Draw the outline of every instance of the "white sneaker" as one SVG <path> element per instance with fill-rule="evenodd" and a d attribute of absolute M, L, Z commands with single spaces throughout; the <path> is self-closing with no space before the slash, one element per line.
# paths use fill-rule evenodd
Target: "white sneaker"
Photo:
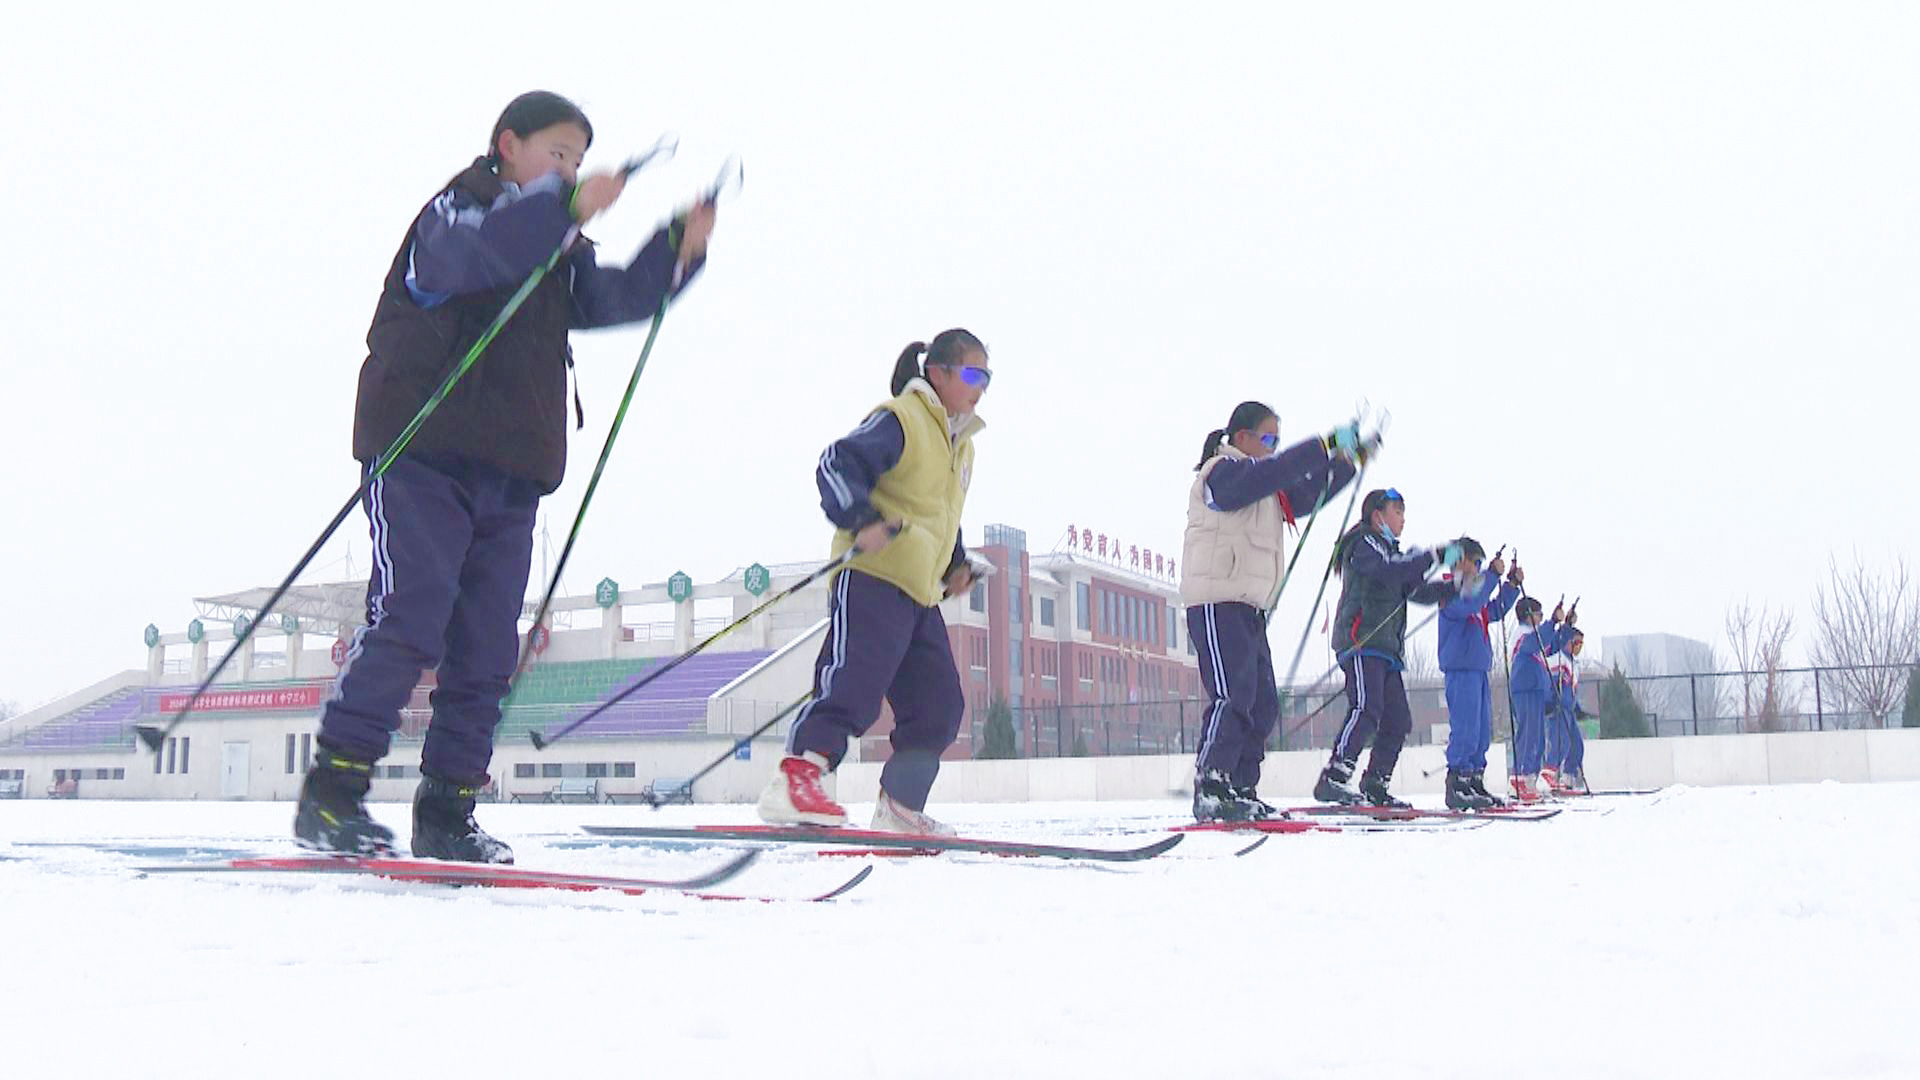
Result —
<path fill-rule="evenodd" d="M 820 783 L 828 761 L 816 753 L 809 752 L 797 757 L 788 756 L 780 762 L 779 769 L 763 790 L 757 809 L 762 821 L 774 824 L 800 824 L 833 827 L 844 825 L 846 820 L 845 810 L 826 795 Z"/>
<path fill-rule="evenodd" d="M 952 837 L 958 835 L 954 828 L 932 818 L 924 813 L 906 807 L 883 790 L 879 793 L 875 806 L 871 827 L 874 831 L 926 836 Z"/>

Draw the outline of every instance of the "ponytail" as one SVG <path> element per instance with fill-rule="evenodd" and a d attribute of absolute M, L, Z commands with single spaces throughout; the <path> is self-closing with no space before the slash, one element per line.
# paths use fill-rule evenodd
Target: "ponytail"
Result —
<path fill-rule="evenodd" d="M 1203 446 L 1203 451 L 1199 461 L 1194 468 L 1196 472 L 1205 466 L 1213 457 L 1218 455 L 1222 442 L 1228 434 L 1225 429 L 1217 429 L 1209 433 Z"/>
<path fill-rule="evenodd" d="M 1368 531 L 1370 527 L 1368 521 L 1364 519 L 1350 527 L 1336 542 L 1333 553 L 1333 573 L 1343 576 L 1347 556 L 1354 542 Z"/>
<path fill-rule="evenodd" d="M 898 395 L 903 392 L 910 381 L 920 376 L 921 372 L 919 357 L 927 351 L 927 344 L 915 341 L 905 348 L 896 361 L 891 378 L 891 394 Z"/>

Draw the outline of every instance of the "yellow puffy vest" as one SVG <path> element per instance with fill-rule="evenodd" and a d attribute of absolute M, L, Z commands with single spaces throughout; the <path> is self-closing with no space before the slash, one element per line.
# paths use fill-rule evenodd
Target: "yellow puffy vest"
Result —
<path fill-rule="evenodd" d="M 948 416 L 932 387 L 922 378 L 916 378 L 899 394 L 876 409 L 891 412 L 899 421 L 905 437 L 901 459 L 879 478 L 869 500 L 886 521 L 904 521 L 903 530 L 880 552 L 857 555 L 849 566 L 894 585 L 922 606 L 935 606 L 944 598 L 944 578 L 957 540 L 974 457 L 972 438 L 985 424 L 974 416 L 957 435 L 950 435 Z M 853 533 L 843 529 L 835 532 L 831 551 L 836 558 L 853 546 Z"/>

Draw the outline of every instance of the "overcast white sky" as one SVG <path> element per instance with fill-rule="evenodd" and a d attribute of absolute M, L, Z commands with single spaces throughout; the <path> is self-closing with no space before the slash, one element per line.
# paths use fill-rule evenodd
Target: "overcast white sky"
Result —
<path fill-rule="evenodd" d="M 574 96 L 596 124 L 590 167 L 680 132 L 679 162 L 641 179 L 592 233 L 621 261 L 731 151 L 747 162 L 744 196 L 723 210 L 706 276 L 669 315 L 567 579 L 576 592 L 606 574 L 636 585 L 682 569 L 704 581 L 748 562 L 824 559 L 826 530 L 810 475 L 819 451 L 884 396 L 891 360 L 906 342 L 961 324 L 989 342 L 996 371 L 965 529 L 1013 523 L 1043 551 L 1073 522 L 1172 554 L 1201 437 L 1245 397 L 1273 404 L 1290 439 L 1334 424 L 1364 398 L 1394 414 L 1387 451 L 1369 478 L 1407 493 L 1411 541 L 1471 534 L 1521 548 L 1536 593 L 1580 593 L 1589 632 L 1669 631 L 1713 640 L 1732 599 L 1803 607 L 1833 550 L 1883 560 L 1914 548 L 1914 362 L 1920 326 L 1920 8 L 1905 4 L 1741 3 L 871 5 L 568 4 L 534 16 L 526 5 L 139 8 L 39 4 L 11 15 L 0 53 L 6 205 L 0 417 L 1 696 L 32 705 L 143 661 L 142 627 L 183 628 L 195 597 L 277 582 L 355 484 L 348 437 L 363 338 L 386 265 L 417 208 L 478 151 L 504 102 L 534 86 Z M 560 542 L 644 335 L 639 329 L 576 336 L 588 413 L 566 485 L 545 506 Z M 1278 650 L 1290 657 L 1313 590 L 1297 586 L 1275 621 Z M 348 536 L 365 571 L 364 519 L 355 516 L 323 558 L 337 577 Z"/>

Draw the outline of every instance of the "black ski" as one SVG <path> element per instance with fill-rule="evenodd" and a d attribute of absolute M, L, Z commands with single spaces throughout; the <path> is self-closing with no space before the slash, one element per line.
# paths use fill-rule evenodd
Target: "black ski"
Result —
<path fill-rule="evenodd" d="M 1132 862 L 1153 858 L 1175 847 L 1183 838 L 1179 833 L 1141 846 L 1120 849 L 974 838 L 928 836 L 843 828 L 762 825 L 669 827 L 665 826 L 588 826 L 581 826 L 585 832 L 595 836 L 671 840 L 750 841 L 759 842 L 840 845 L 883 851 L 934 852 L 966 852 L 1007 856 L 1119 862 Z"/>

